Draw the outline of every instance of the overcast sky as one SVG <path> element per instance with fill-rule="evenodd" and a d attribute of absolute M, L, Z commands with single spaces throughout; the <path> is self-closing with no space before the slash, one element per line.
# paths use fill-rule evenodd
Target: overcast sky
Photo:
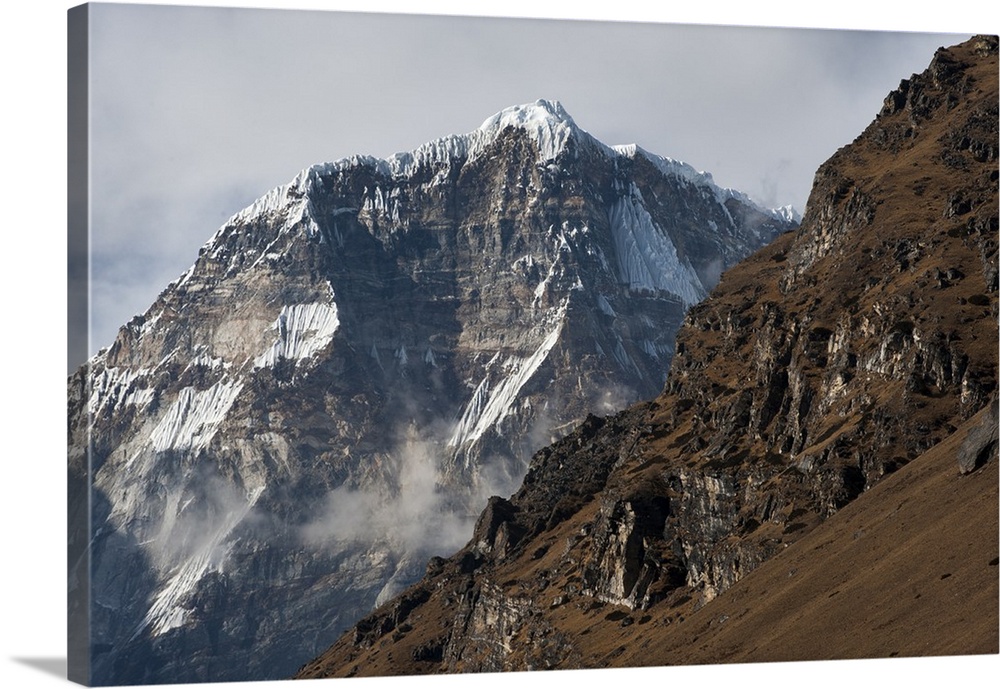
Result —
<path fill-rule="evenodd" d="M 384 157 L 445 135 L 470 131 L 501 108 L 542 98 L 560 100 L 579 125 L 607 144 L 636 143 L 651 151 L 682 160 L 769 206 L 790 204 L 803 211 L 816 166 L 862 130 L 900 79 L 925 68 L 936 47 L 965 39 L 965 35 L 727 27 L 628 22 L 425 16 L 307 11 L 98 4 L 91 14 L 92 326 L 90 353 L 112 342 L 117 328 L 149 305 L 162 288 L 191 265 L 199 248 L 228 217 L 309 165 L 359 153 Z"/>

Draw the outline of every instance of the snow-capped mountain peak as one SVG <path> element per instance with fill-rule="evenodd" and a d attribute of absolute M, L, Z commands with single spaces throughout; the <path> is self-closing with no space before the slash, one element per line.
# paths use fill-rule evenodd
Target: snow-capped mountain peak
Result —
<path fill-rule="evenodd" d="M 282 212 L 287 216 L 286 228 L 304 221 L 311 230 L 313 226 L 309 213 L 308 197 L 316 177 L 359 167 L 372 167 L 385 176 L 396 178 L 411 177 L 420 167 L 441 168 L 443 173 L 454 162 L 466 163 L 476 158 L 510 127 L 522 129 L 537 146 L 539 162 L 551 161 L 561 153 L 570 138 L 582 132 L 560 102 L 540 99 L 532 103 L 508 107 L 488 118 L 475 130 L 463 135 L 451 135 L 428 142 L 410 151 L 396 153 L 384 159 L 366 155 L 353 155 L 331 162 L 314 165 L 299 172 L 291 182 L 272 189 L 248 206 L 234 214 L 206 245 L 217 245 L 226 227 Z M 445 175 L 440 173 L 437 181 L 442 181 Z"/>
<path fill-rule="evenodd" d="M 302 171 L 289 183 L 273 189 L 249 206 L 233 216 L 226 224 L 246 222 L 256 217 L 285 212 L 287 227 L 303 222 L 312 233 L 315 227 L 311 217 L 308 196 L 317 178 L 361 167 L 373 168 L 381 176 L 397 179 L 410 178 L 420 169 L 435 170 L 434 184 L 443 183 L 453 165 L 463 165 L 478 159 L 510 128 L 522 130 L 535 145 L 539 163 L 548 163 L 559 157 L 571 138 L 602 151 L 609 159 L 644 157 L 663 174 L 706 189 L 721 203 L 732 197 L 779 221 L 797 223 L 802 216 L 790 206 L 773 209 L 762 206 L 740 191 L 718 186 L 709 172 L 698 170 L 686 162 L 652 153 L 635 144 L 608 146 L 578 126 L 559 100 L 540 99 L 535 102 L 507 107 L 488 118 L 475 130 L 465 134 L 451 135 L 430 141 L 412 150 L 396 153 L 384 159 L 368 155 L 353 155 L 330 162 L 315 165 Z"/>
<path fill-rule="evenodd" d="M 509 125 L 518 126 L 524 126 L 530 123 L 545 123 L 551 125 L 562 125 L 576 129 L 576 125 L 573 119 L 558 100 L 539 99 L 532 103 L 507 107 L 485 120 L 479 129 L 483 131 L 498 131 Z"/>
<path fill-rule="evenodd" d="M 457 161 L 467 162 L 476 159 L 486 150 L 510 127 L 523 130 L 537 147 L 539 163 L 554 160 L 563 150 L 567 141 L 581 131 L 559 101 L 538 100 L 533 103 L 508 107 L 488 118 L 475 130 L 466 134 L 449 136 L 429 142 L 411 151 L 397 153 L 382 161 L 374 161 L 381 170 L 393 176 L 411 176 L 416 169 L 425 166 L 446 166 Z M 355 158 L 347 158 L 331 164 L 337 169 L 355 163 Z"/>
<path fill-rule="evenodd" d="M 104 506 L 99 526 L 116 535 L 95 545 L 94 600 L 113 601 L 118 608 L 92 625 L 92 640 L 115 650 L 94 658 L 94 676 L 106 682 L 285 677 L 373 606 L 421 574 L 429 555 L 449 552 L 468 540 L 474 515 L 488 495 L 509 494 L 524 475 L 530 455 L 592 413 L 606 413 L 661 391 L 685 309 L 705 296 L 726 268 L 790 227 L 682 163 L 627 147 L 616 152 L 579 128 L 558 101 L 538 101 L 500 111 L 466 134 L 448 136 L 384 159 L 361 155 L 310 167 L 232 217 L 211 239 L 188 272 L 166 288 L 148 311 L 121 329 L 115 342 L 73 377 L 75 458 L 93 458 L 75 474 Z M 293 609 L 331 611 L 319 625 Z M 131 640 L 115 636 L 124 626 L 136 631 Z M 196 645 L 213 633 L 218 644 Z"/>
<path fill-rule="evenodd" d="M 553 160 L 561 152 L 567 140 L 576 133 L 580 131 L 572 118 L 559 101 L 539 100 L 529 104 L 508 107 L 484 121 L 477 131 L 488 140 L 494 139 L 509 126 L 523 129 L 538 146 L 539 154 L 543 161 Z"/>

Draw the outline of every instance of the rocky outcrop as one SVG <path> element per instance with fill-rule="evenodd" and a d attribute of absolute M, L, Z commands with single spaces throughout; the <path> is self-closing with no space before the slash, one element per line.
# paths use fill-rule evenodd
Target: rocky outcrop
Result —
<path fill-rule="evenodd" d="M 456 593 L 472 598 L 488 589 L 491 609 L 504 609 L 504 600 L 517 602 L 504 629 L 519 629 L 521 644 L 466 635 L 463 626 L 447 637 L 452 658 L 473 646 L 481 660 L 465 669 L 527 669 L 544 639 L 572 640 L 559 654 L 559 668 L 616 665 L 619 657 L 672 659 L 655 654 L 658 635 L 713 601 L 882 482 L 934 448 L 954 445 L 957 429 L 992 402 L 993 413 L 969 435 L 958 454 L 961 472 L 996 460 L 997 319 L 996 220 L 998 213 L 996 142 L 997 38 L 980 37 L 937 53 L 928 70 L 903 82 L 866 132 L 820 167 L 802 225 L 727 272 L 709 298 L 688 311 L 664 391 L 656 400 L 604 420 L 590 419 L 571 435 L 536 454 L 521 489 L 507 501 L 495 500 L 480 522 L 483 534 L 418 585 L 432 593 L 420 614 L 437 619 L 457 619 Z M 390 669 L 384 660 L 393 643 L 360 655 L 344 639 L 299 672 L 302 678 L 341 674 L 348 657 L 370 674 L 455 671 L 454 664 L 425 662 Z M 615 642 L 614 627 L 648 625 L 632 639 L 642 646 L 630 654 Z M 499 549 L 501 524 L 519 537 Z M 475 557 L 475 567 L 460 575 L 459 564 Z"/>
<path fill-rule="evenodd" d="M 698 516 L 676 529 L 689 556 L 688 579 L 708 601 L 817 520 L 827 518 L 881 479 L 929 449 L 985 405 L 996 388 L 996 292 L 981 259 L 992 232 L 967 234 L 972 226 L 986 228 L 997 215 L 996 161 L 961 145 L 953 149 L 954 131 L 969 133 L 983 120 L 976 114 L 995 103 L 996 78 L 988 71 L 995 58 L 974 59 L 966 47 L 938 53 L 927 72 L 910 78 L 904 106 L 898 113 L 882 113 L 863 135 L 820 168 L 802 227 L 727 275 L 716 295 L 689 311 L 653 430 L 665 439 L 650 442 L 668 466 L 661 478 L 687 496 L 680 512 Z M 916 197 L 909 180 L 933 176 L 938 191 Z M 974 200 L 961 216 L 948 214 L 958 197 Z M 917 159 L 921 174 L 901 169 L 901 161 Z M 908 124 L 903 134 L 892 134 L 904 116 Z M 987 263 L 998 261 L 994 248 Z"/>
<path fill-rule="evenodd" d="M 452 552 L 468 539 L 486 496 L 515 489 L 534 450 L 560 437 L 593 412 L 604 414 L 655 394 L 663 384 L 683 312 L 713 288 L 720 270 L 794 226 L 783 212 L 759 209 L 738 192 L 717 188 L 708 175 L 634 147 L 608 148 L 578 127 L 558 103 L 542 101 L 501 111 L 472 133 L 443 139 L 385 160 L 361 156 L 312 167 L 231 218 L 200 251 L 197 262 L 70 380 L 70 459 L 82 505 L 94 504 L 77 573 L 89 581 L 92 680 L 103 684 L 285 677 L 378 603 L 386 602 L 420 576 L 430 555 Z M 504 554 L 523 538 L 497 502 L 495 517 L 487 517 L 481 555 Z"/>
<path fill-rule="evenodd" d="M 1000 430 L 1000 417 L 998 417 L 998 401 L 995 396 L 993 400 L 988 406 L 988 411 L 980 424 L 970 429 L 958 453 L 958 467 L 961 474 L 971 473 L 991 460 L 996 460 L 998 449 L 998 430 Z"/>

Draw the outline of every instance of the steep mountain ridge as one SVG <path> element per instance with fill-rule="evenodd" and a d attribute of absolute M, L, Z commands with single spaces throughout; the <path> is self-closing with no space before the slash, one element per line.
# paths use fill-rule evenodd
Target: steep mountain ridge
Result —
<path fill-rule="evenodd" d="M 235 215 L 203 247 L 195 264 L 70 380 L 70 477 L 72 509 L 90 517 L 71 530 L 71 578 L 93 595 L 81 614 L 91 636 L 82 660 L 92 662 L 89 681 L 99 684 L 270 678 L 288 675 L 374 605 L 419 577 L 428 556 L 452 551 L 466 541 L 487 494 L 511 491 L 523 475 L 531 452 L 566 433 L 591 411 L 605 413 L 657 392 L 673 354 L 673 337 L 686 308 L 704 296 L 723 269 L 793 226 L 787 211 L 766 211 L 687 166 L 631 147 L 610 148 L 580 129 L 558 103 L 543 101 L 504 110 L 467 135 L 448 137 L 385 160 L 359 156 L 310 168 Z"/>
<path fill-rule="evenodd" d="M 927 71 L 903 81 L 868 128 L 819 169 L 802 225 L 727 272 L 710 297 L 688 311 L 665 388 L 658 398 L 607 418 L 593 417 L 564 439 L 536 454 L 520 489 L 509 500 L 495 496 L 480 517 L 472 540 L 452 559 L 432 561 L 424 580 L 368 617 L 297 675 L 303 677 L 509 670 L 812 658 L 790 647 L 805 632 L 804 650 L 828 643 L 830 657 L 997 652 L 996 504 L 996 416 L 990 413 L 973 434 L 967 421 L 997 398 L 998 89 L 997 37 L 978 36 L 959 46 L 938 50 Z M 883 520 L 894 489 L 880 483 L 895 473 L 906 489 L 900 514 L 920 522 L 927 539 L 896 546 L 889 537 L 863 552 L 845 547 L 844 506 Z M 917 583 L 919 596 L 899 600 L 900 581 L 879 588 L 865 572 L 884 559 L 886 576 L 928 573 L 924 564 L 974 551 L 983 555 L 962 570 L 977 592 L 958 601 L 948 588 Z M 845 586 L 854 593 L 850 603 L 820 606 L 827 617 L 801 622 L 817 588 L 796 586 L 795 570 L 820 570 L 810 549 L 833 538 L 848 561 L 825 581 L 833 597 Z M 938 617 L 969 626 L 949 641 L 907 626 L 908 620 Z M 953 495 L 935 491 L 954 491 L 977 507 L 960 513 L 976 523 L 964 525 L 940 505 L 957 505 Z M 859 627 L 858 607 L 876 606 L 877 635 Z M 772 572 L 797 557 L 783 578 Z"/>

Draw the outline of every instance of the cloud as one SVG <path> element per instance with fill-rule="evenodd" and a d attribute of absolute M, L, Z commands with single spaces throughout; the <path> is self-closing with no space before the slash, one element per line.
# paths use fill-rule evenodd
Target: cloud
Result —
<path fill-rule="evenodd" d="M 162 513 L 157 524 L 149 530 L 156 535 L 146 544 L 147 552 L 161 572 L 170 572 L 196 558 L 204 558 L 207 566 L 216 568 L 222 565 L 231 545 L 226 538 L 231 531 L 251 514 L 252 505 L 248 500 L 246 494 L 216 474 L 209 465 L 200 465 L 191 476 L 166 491 Z"/>
<path fill-rule="evenodd" d="M 373 543 L 386 543 L 400 554 L 449 554 L 466 543 L 485 498 L 474 489 L 463 495 L 460 490 L 442 488 L 445 481 L 445 434 L 427 428 L 423 433 L 411 425 L 404 430 L 394 450 L 385 459 L 383 470 L 390 484 L 372 487 L 339 486 L 328 494 L 316 517 L 301 528 L 301 537 L 305 543 L 316 548 L 339 548 L 351 544 L 369 546 Z M 494 486 L 484 486 L 485 491 Z"/>

